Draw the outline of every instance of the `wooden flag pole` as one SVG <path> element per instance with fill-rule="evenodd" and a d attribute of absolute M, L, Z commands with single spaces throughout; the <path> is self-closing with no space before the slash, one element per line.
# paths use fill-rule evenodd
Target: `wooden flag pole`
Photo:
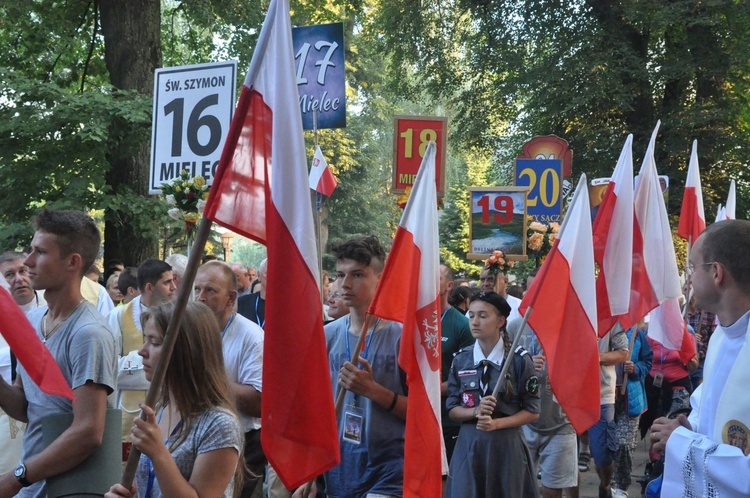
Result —
<path fill-rule="evenodd" d="M 192 293 L 192 283 L 195 278 L 202 254 L 212 226 L 212 221 L 203 217 L 192 245 L 190 254 L 183 278 L 184 283 L 179 289 L 174 312 L 170 320 L 165 334 L 160 357 L 155 369 L 144 404 L 153 408 L 163 387 L 167 369 L 179 332 L 182 319 L 187 303 Z M 131 446 L 131 451 L 120 483 L 127 489 L 131 488 L 141 453 L 135 446 Z M 143 412 L 140 417 L 145 420 Z"/>
<path fill-rule="evenodd" d="M 372 315 L 367 312 L 360 335 L 356 344 L 355 349 L 350 360 L 350 362 L 356 366 L 358 362 L 360 353 L 369 328 Z M 345 396 L 347 390 L 340 386 L 335 406 L 335 413 L 337 417 L 343 404 Z M 347 329 L 346 334 L 349 333 Z M 347 342 L 348 340 L 348 334 L 347 336 Z"/>
<path fill-rule="evenodd" d="M 509 352 L 506 358 L 504 358 L 499 378 L 493 390 L 492 395 L 493 397 L 497 398 L 501 386 L 511 363 L 511 359 L 523 333 L 526 328 L 528 320 L 532 312 L 532 306 L 529 306 L 523 318 L 522 322 L 516 335 L 513 339 Z"/>

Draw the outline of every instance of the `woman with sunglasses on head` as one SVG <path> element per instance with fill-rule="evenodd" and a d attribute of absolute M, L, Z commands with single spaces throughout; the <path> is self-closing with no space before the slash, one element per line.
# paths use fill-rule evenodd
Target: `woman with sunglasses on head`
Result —
<path fill-rule="evenodd" d="M 531 357 L 522 347 L 510 352 L 511 342 L 505 329 L 511 306 L 496 292 L 481 292 L 472 298 L 469 310 L 470 331 L 476 340 L 474 345 L 463 349 L 455 356 L 448 382 L 449 394 L 446 404 L 451 419 L 463 422 L 451 462 L 446 488 L 446 497 L 539 497 L 538 484 L 521 428 L 538 417 L 540 407 L 538 379 Z M 511 363 L 496 398 L 491 394 L 500 376 L 501 365 L 508 358 Z"/>
<path fill-rule="evenodd" d="M 132 432 L 132 443 L 142 453 L 136 473 L 134 486 L 129 490 L 116 483 L 104 497 L 109 498 L 138 496 L 144 498 L 173 497 L 232 497 L 235 489 L 240 489 L 242 464 L 238 465 L 243 443 L 242 429 L 230 397 L 229 383 L 224 366 L 220 331 L 215 316 L 205 304 L 189 301 L 183 316 L 181 326 L 167 370 L 161 397 L 154 408 L 142 405 L 147 420 L 136 419 Z M 145 377 L 150 381 L 160 357 L 165 332 L 175 306 L 168 302 L 145 311 L 142 316 L 144 344 L 139 353 L 143 358 Z"/>

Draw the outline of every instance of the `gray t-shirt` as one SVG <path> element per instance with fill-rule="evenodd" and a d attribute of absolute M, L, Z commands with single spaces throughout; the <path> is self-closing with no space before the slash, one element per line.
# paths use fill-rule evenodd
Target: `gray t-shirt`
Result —
<path fill-rule="evenodd" d="M 340 439 L 341 463 L 326 473 L 326 494 L 332 498 L 357 497 L 373 494 L 398 497 L 402 496 L 403 478 L 405 421 L 366 397 L 347 392 L 342 410 L 338 414 L 340 435 L 348 421 L 356 418 L 346 414 L 358 410 L 360 415 L 361 443 L 357 444 Z M 366 358 L 372 366 L 374 381 L 399 395 L 405 395 L 405 376 L 398 364 L 398 356 L 402 327 L 399 323 L 383 321 L 378 323 L 376 330 L 369 333 L 365 343 Z M 344 362 L 349 361 L 351 353 L 355 350 L 358 336 L 348 333 L 348 315 L 324 326 L 334 398 L 338 395 L 338 376 Z"/>
<path fill-rule="evenodd" d="M 239 454 L 243 445 L 243 433 L 239 420 L 226 409 L 216 407 L 202 413 L 194 420 L 192 429 L 184 441 L 174 448 L 170 447 L 180 438 L 179 434 L 172 435 L 168 439 L 166 444 L 181 474 L 186 480 L 190 479 L 198 455 L 223 448 L 234 448 Z M 145 497 L 148 485 L 150 463 L 148 457 L 142 453 L 135 477 L 135 482 L 139 497 Z M 151 493 L 151 498 L 158 498 L 162 496 L 158 481 L 155 476 Z M 234 479 L 232 479 L 225 490 L 222 496 L 228 498 L 233 496 Z"/>
<path fill-rule="evenodd" d="M 112 394 L 116 386 L 117 354 L 115 338 L 106 321 L 91 303 L 84 302 L 73 313 L 49 339 L 45 344 L 57 362 L 63 375 L 73 390 L 89 382 L 106 386 L 108 394 L 108 408 L 114 408 L 114 400 Z M 22 461 L 26 461 L 43 451 L 41 419 L 47 415 L 72 413 L 72 403 L 69 399 L 43 393 L 19 363 L 18 374 L 21 378 L 28 405 L 27 410 L 28 424 L 24 437 L 22 453 Z M 22 490 L 17 496 L 26 498 L 46 496 L 46 483 L 42 481 Z M 47 310 L 47 306 L 30 311 L 27 316 L 41 340 L 41 321 Z"/>
<path fill-rule="evenodd" d="M 529 427 L 538 433 L 549 436 L 560 434 L 576 433 L 567 416 L 553 395 L 546 366 L 537 372 L 540 388 L 540 402 L 541 406 L 539 418 L 534 422 L 530 423 Z M 518 343 L 533 355 L 541 354 L 542 350 L 541 344 L 531 328 L 527 325 Z M 518 332 L 523 319 L 517 319 L 509 322 L 507 328 L 509 336 L 512 340 Z"/>

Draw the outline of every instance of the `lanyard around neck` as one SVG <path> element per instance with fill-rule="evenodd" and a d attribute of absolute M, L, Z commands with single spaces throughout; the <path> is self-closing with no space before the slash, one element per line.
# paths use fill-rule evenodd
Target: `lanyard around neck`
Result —
<path fill-rule="evenodd" d="M 148 471 L 148 478 L 147 485 L 145 493 L 145 498 L 151 498 L 154 484 L 155 480 L 155 470 L 152 463 L 151 459 L 146 455 L 146 460 Z M 166 445 L 170 437 L 174 436 L 182 426 L 182 419 L 176 425 L 169 437 L 165 439 L 164 443 Z M 158 417 L 157 423 L 160 423 L 165 409 L 163 407 Z"/>
<path fill-rule="evenodd" d="M 367 355 L 373 338 L 374 332 L 381 320 L 382 319 L 378 318 L 371 330 L 364 349 L 360 355 L 360 357 L 367 359 Z M 345 323 L 345 330 L 346 348 L 348 361 L 351 362 L 352 358 L 349 341 L 349 337 L 350 317 L 347 315 Z"/>
<path fill-rule="evenodd" d="M 235 313 L 232 313 L 229 319 L 223 329 L 222 329 L 221 334 L 222 340 L 224 337 L 226 332 L 231 325 L 234 319 L 235 315 Z"/>

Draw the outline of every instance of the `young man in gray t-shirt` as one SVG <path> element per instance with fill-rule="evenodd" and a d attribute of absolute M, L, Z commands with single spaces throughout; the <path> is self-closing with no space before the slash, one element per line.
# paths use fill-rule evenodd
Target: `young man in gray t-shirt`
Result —
<path fill-rule="evenodd" d="M 116 375 L 116 342 L 104 319 L 93 306 L 82 298 L 80 289 L 82 276 L 94 262 L 100 247 L 100 235 L 93 220 L 82 212 L 55 212 L 44 210 L 37 218 L 31 253 L 25 261 L 34 290 L 44 290 L 48 307 L 39 309 L 29 317 L 39 336 L 53 355 L 76 397 L 75 403 L 63 398 L 42 393 L 21 367 L 13 386 L 0 379 L 0 407 L 15 419 L 29 422 L 23 445 L 22 460 L 14 472 L 0 476 L 0 498 L 15 496 L 28 497 L 46 497 L 45 479 L 71 471 L 102 444 L 108 397 L 114 390 Z M 46 415 L 72 413 L 72 425 L 44 449 L 41 436 L 41 419 Z"/>

